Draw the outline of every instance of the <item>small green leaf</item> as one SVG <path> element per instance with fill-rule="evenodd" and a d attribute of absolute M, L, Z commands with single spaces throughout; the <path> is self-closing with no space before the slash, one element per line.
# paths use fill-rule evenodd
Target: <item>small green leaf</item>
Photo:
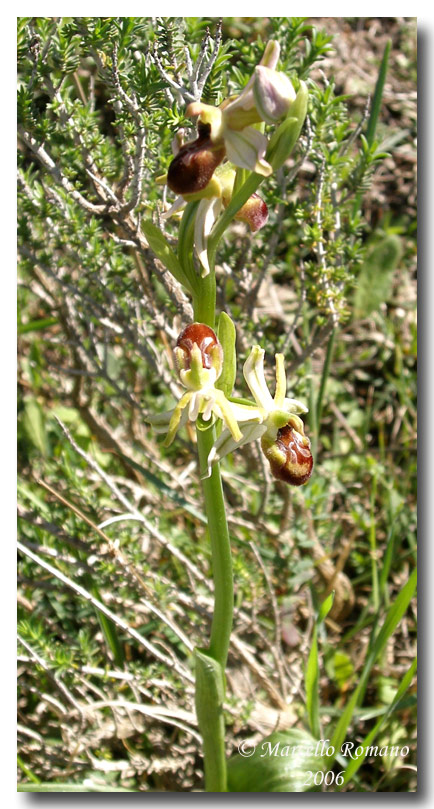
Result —
<path fill-rule="evenodd" d="M 235 792 L 298 792 L 319 791 L 320 787 L 315 785 L 313 778 L 309 778 L 309 771 L 313 775 L 324 770 L 324 760 L 321 755 L 321 744 L 304 730 L 292 729 L 285 732 L 275 732 L 257 744 L 252 755 L 246 755 L 248 748 L 243 745 L 243 755 L 237 754 L 228 760 L 228 791 Z"/>
<path fill-rule="evenodd" d="M 324 600 L 321 605 L 319 610 L 318 617 L 318 623 L 323 622 L 329 613 L 333 605 L 334 599 L 335 591 L 332 591 Z"/>
<path fill-rule="evenodd" d="M 235 346 L 236 340 L 236 333 L 234 324 L 230 317 L 225 312 L 221 312 L 218 320 L 217 335 L 223 349 L 223 368 L 220 376 L 216 383 L 216 387 L 222 390 L 227 398 L 231 395 L 235 381 L 236 375 L 236 350 Z"/>
<path fill-rule="evenodd" d="M 146 220 L 142 222 L 142 229 L 151 248 L 157 257 L 178 281 L 181 283 L 191 292 L 190 284 L 175 253 L 162 233 L 152 222 Z"/>

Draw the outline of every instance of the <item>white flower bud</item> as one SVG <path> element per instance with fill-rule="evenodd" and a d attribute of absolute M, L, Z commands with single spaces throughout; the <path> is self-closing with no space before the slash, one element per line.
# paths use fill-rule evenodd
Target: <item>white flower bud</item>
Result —
<path fill-rule="evenodd" d="M 265 66 L 260 65 L 255 68 L 255 74 L 253 88 L 256 107 L 263 120 L 269 123 L 273 123 L 287 115 L 291 105 L 296 98 L 296 94 L 291 82 L 285 74 L 281 72 L 277 72 Z"/>

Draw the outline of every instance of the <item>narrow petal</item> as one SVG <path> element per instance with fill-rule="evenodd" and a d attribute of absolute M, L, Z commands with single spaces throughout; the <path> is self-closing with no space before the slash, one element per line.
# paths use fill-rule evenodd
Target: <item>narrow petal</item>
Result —
<path fill-rule="evenodd" d="M 285 398 L 283 404 L 282 409 L 290 413 L 295 413 L 295 414 L 299 413 L 304 414 L 308 412 L 308 408 L 300 401 L 295 399 L 289 398 Z"/>
<path fill-rule="evenodd" d="M 199 204 L 196 216 L 194 231 L 194 242 L 196 252 L 203 269 L 202 274 L 202 278 L 209 274 L 210 270 L 207 251 L 207 245 L 209 234 L 221 208 L 222 202 L 218 197 L 211 199 L 204 199 Z"/>
<path fill-rule="evenodd" d="M 161 214 L 161 219 L 165 220 L 177 212 L 186 205 L 186 203 L 182 196 L 178 196 L 170 208 L 166 211 Z"/>
<path fill-rule="evenodd" d="M 275 407 L 279 409 L 283 409 L 286 392 L 286 376 L 284 364 L 284 358 L 283 354 L 275 354 L 276 366 L 276 386 L 274 399 Z"/>
<path fill-rule="evenodd" d="M 272 172 L 272 167 L 263 159 L 267 149 L 268 141 L 265 135 L 252 127 L 247 127 L 241 131 L 235 131 L 229 128 L 225 130 L 224 138 L 227 156 L 230 162 L 239 167 L 253 171 L 264 176 L 269 176 Z"/>

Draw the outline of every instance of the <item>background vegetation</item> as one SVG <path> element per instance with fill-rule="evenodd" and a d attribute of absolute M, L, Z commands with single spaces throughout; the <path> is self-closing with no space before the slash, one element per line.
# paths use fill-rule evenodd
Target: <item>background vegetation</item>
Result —
<path fill-rule="evenodd" d="M 19 506 L 19 781 L 29 791 L 106 791 L 192 791 L 202 789 L 200 745 L 193 705 L 192 649 L 201 639 L 213 608 L 207 543 L 192 433 L 185 433 L 166 451 L 144 419 L 171 406 L 177 388 L 171 349 L 181 328 L 191 320 L 191 304 L 152 253 L 139 227 L 142 217 L 156 222 L 172 200 L 155 180 L 171 162 L 171 141 L 180 126 L 193 133 L 184 108 L 192 87 L 190 60 L 211 66 L 201 97 L 214 104 L 243 87 L 270 36 L 282 44 L 281 68 L 294 80 L 307 79 L 310 91 L 309 120 L 292 161 L 260 188 L 270 211 L 269 224 L 252 238 L 241 223 L 234 225 L 218 257 L 219 303 L 235 320 L 240 361 L 254 342 L 265 347 L 270 369 L 275 351 L 285 352 L 292 395 L 309 403 L 308 431 L 316 454 L 314 476 L 299 491 L 273 481 L 257 447 L 248 445 L 223 463 L 223 474 L 233 543 L 236 596 L 235 627 L 230 650 L 226 712 L 230 752 L 244 739 L 256 740 L 276 729 L 309 728 L 326 738 L 341 728 L 345 738 L 360 744 L 373 732 L 378 745 L 409 745 L 408 757 L 371 757 L 349 776 L 344 791 L 415 791 L 415 608 L 411 575 L 415 567 L 416 411 L 415 239 L 416 27 L 412 18 L 224 18 L 221 30 L 216 18 L 26 18 L 18 23 L 19 96 Z M 317 620 L 319 604 L 334 590 L 334 604 L 325 621 Z M 388 41 L 391 45 L 385 86 L 375 87 Z M 178 235 L 174 217 L 162 224 L 170 241 Z M 336 773 L 350 762 L 337 761 Z M 245 394 L 240 372 L 237 390 Z"/>

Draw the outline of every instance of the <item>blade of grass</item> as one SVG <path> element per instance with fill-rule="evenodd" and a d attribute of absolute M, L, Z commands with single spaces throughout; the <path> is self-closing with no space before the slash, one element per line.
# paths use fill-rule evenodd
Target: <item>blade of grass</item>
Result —
<path fill-rule="evenodd" d="M 368 124 L 366 136 L 369 146 L 372 146 L 375 136 L 381 105 L 388 65 L 388 61 L 392 43 L 389 39 L 385 47 L 375 88 Z"/>
<path fill-rule="evenodd" d="M 345 772 L 343 786 L 345 786 L 362 765 L 366 757 L 366 751 L 372 744 L 381 729 L 389 718 L 399 707 L 405 693 L 411 684 L 417 665 L 417 660 L 415 659 L 404 676 L 397 690 L 395 697 L 385 713 L 380 718 L 377 722 L 374 727 L 361 743 L 365 750 L 363 755 L 355 759 L 351 759 Z"/>
<path fill-rule="evenodd" d="M 388 640 L 406 611 L 415 591 L 417 582 L 417 573 L 416 568 L 388 611 L 382 627 L 375 639 L 371 636 L 371 643 L 358 685 L 346 706 L 336 726 L 331 738 L 330 744 L 334 747 L 335 751 L 339 751 L 344 740 L 356 707 L 364 693 L 370 672 L 376 660 L 382 652 Z M 335 754 L 329 758 L 334 761 Z"/>
<path fill-rule="evenodd" d="M 333 354 L 334 345 L 336 330 L 334 327 L 330 335 L 327 346 L 327 350 L 324 364 L 321 379 L 316 405 L 317 412 L 316 415 L 316 421 L 319 429 L 321 421 L 323 401 L 325 389 L 330 370 L 330 367 Z"/>
<path fill-rule="evenodd" d="M 375 505 L 377 490 L 377 477 L 375 473 L 373 477 L 372 483 L 370 509 L 370 529 L 369 533 L 371 557 L 372 592 L 372 601 L 375 613 L 377 613 L 380 605 L 379 598 L 378 568 L 377 563 L 376 521 L 375 516 Z"/>
<path fill-rule="evenodd" d="M 33 788 L 28 791 L 34 791 L 34 784 L 40 785 L 40 780 L 33 772 L 24 762 L 18 754 L 17 756 L 17 763 L 20 768 L 24 773 L 33 783 L 28 786 Z"/>
<path fill-rule="evenodd" d="M 387 584 L 395 546 L 395 525 L 393 522 L 390 527 L 389 534 L 381 568 L 379 583 L 379 588 L 383 602 L 387 607 L 389 602 L 389 596 Z"/>
<path fill-rule="evenodd" d="M 321 605 L 313 630 L 311 645 L 306 670 L 305 684 L 306 690 L 306 703 L 309 726 L 311 732 L 314 738 L 321 739 L 321 732 L 319 708 L 319 696 L 318 691 L 319 673 L 318 650 L 318 631 L 320 626 L 329 612 L 332 606 L 334 597 L 334 590 L 324 601 Z"/>
<path fill-rule="evenodd" d="M 34 320 L 28 323 L 22 323 L 18 324 L 17 331 L 18 335 L 20 335 L 35 331 L 40 331 L 60 322 L 56 317 L 52 317 L 48 318 Z"/>

